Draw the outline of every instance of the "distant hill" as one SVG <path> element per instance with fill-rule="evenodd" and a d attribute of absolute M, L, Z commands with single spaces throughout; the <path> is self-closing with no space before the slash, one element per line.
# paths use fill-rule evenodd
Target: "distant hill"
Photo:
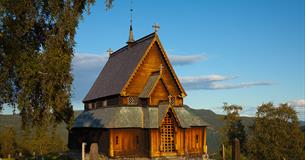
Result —
<path fill-rule="evenodd" d="M 300 126 L 305 126 L 305 121 L 300 121 Z"/>
<path fill-rule="evenodd" d="M 204 109 L 194 109 L 187 106 L 186 105 L 187 110 L 188 110 L 193 113 L 205 120 L 211 126 L 208 126 L 207 135 L 207 139 L 208 151 L 211 152 L 216 152 L 221 143 L 220 136 L 220 130 L 224 124 L 223 119 L 223 115 L 221 115 L 217 114 L 210 110 Z M 0 132 L 3 131 L 3 127 L 5 126 L 9 126 L 14 127 L 19 138 L 21 135 L 21 117 L 18 115 L 0 115 Z M 58 127 L 57 132 L 65 142 L 66 144 L 68 140 L 68 133 L 66 129 L 64 124 L 60 124 Z M 250 131 L 249 130 L 249 126 L 254 123 L 254 118 L 252 117 L 240 117 L 242 118 L 242 122 L 245 126 L 246 132 Z M 83 111 L 75 111 L 75 117 L 81 113 Z M 301 129 L 305 130 L 305 126 Z M 300 122 L 305 125 L 305 122 Z"/>
<path fill-rule="evenodd" d="M 22 122 L 21 121 L 21 117 L 18 115 L 0 115 L 0 131 L 1 133 L 4 129 L 4 127 L 13 127 L 15 129 L 17 137 L 18 138 L 16 139 L 21 138 L 22 134 L 21 126 Z M 61 136 L 62 140 L 67 143 L 67 138 L 68 132 L 65 124 L 60 124 L 57 129 L 57 133 Z"/>
<path fill-rule="evenodd" d="M 301 130 L 305 133 L 305 125 L 303 126 L 301 126 Z"/>
<path fill-rule="evenodd" d="M 210 126 L 208 127 L 207 134 L 207 141 L 208 151 L 211 152 L 216 152 L 219 148 L 221 141 L 221 135 L 220 131 L 224 124 L 223 117 L 224 119 L 224 115 L 221 115 L 217 114 L 210 110 L 204 109 L 194 109 L 187 106 L 186 107 L 187 109 L 198 116 L 205 120 Z M 241 117 L 242 121 L 242 122 L 245 126 L 246 133 L 247 132 L 249 132 L 249 126 L 253 124 L 254 120 L 254 117 Z"/>
<path fill-rule="evenodd" d="M 198 116 L 205 120 L 210 126 L 208 126 L 207 133 L 207 140 L 208 152 L 216 152 L 221 143 L 220 130 L 223 125 L 222 116 L 220 115 L 215 114 L 213 111 L 204 109 L 194 109 L 187 106 L 186 105 L 187 110 L 188 110 Z"/>

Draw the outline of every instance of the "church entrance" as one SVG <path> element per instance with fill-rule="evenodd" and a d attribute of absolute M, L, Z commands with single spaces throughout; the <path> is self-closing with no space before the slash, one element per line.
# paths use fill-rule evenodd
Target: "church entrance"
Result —
<path fill-rule="evenodd" d="M 175 150 L 175 122 L 174 122 L 172 114 L 169 111 L 166 115 L 166 116 L 163 121 L 160 130 L 161 128 L 161 151 L 164 152 L 174 152 Z"/>

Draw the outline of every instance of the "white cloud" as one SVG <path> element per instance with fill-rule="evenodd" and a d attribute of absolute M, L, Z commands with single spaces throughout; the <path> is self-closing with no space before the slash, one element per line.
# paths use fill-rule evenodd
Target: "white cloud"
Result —
<path fill-rule="evenodd" d="M 297 100 L 293 100 L 288 102 L 291 106 L 298 107 L 305 107 L 305 99 L 299 99 Z"/>
<path fill-rule="evenodd" d="M 105 55 L 87 54 L 75 54 L 75 55 L 72 62 L 73 69 L 78 70 L 85 70 L 98 69 L 96 68 L 101 69 L 101 68 L 106 62 L 108 58 L 109 57 Z"/>
<path fill-rule="evenodd" d="M 246 88 L 256 86 L 260 86 L 271 85 L 271 83 L 262 81 L 260 82 L 247 82 L 235 84 L 224 83 L 220 83 L 220 81 L 224 81 L 229 80 L 236 78 L 237 77 L 230 77 L 219 75 L 209 75 L 207 76 L 202 76 L 186 77 L 182 77 L 180 78 L 181 82 L 186 89 L 193 90 L 199 90 L 203 89 L 210 90 L 231 89 L 242 88 Z"/>
<path fill-rule="evenodd" d="M 196 76 L 182 77 L 179 79 L 183 82 L 181 83 L 198 83 L 205 82 L 218 81 L 222 81 L 232 79 L 232 78 L 227 77 L 220 75 L 210 75 L 206 76 Z"/>
<path fill-rule="evenodd" d="M 211 89 L 228 89 L 243 88 L 247 88 L 255 86 L 264 86 L 271 85 L 271 83 L 270 82 L 266 82 L 262 81 L 263 82 L 246 82 L 238 84 L 218 84 L 214 83 L 214 88 Z"/>
<path fill-rule="evenodd" d="M 73 70 L 78 70 L 80 71 L 100 69 L 101 70 L 104 65 L 107 61 L 108 60 L 108 56 L 104 54 L 104 55 L 91 54 L 85 53 L 76 53 L 74 57 L 72 62 Z M 169 56 L 170 60 L 173 65 L 186 65 L 194 63 L 202 60 L 206 60 L 207 58 L 206 56 L 201 54 L 196 54 L 198 55 L 171 55 Z"/>
<path fill-rule="evenodd" d="M 172 64 L 175 65 L 187 65 L 195 63 L 200 61 L 207 60 L 207 56 L 202 54 L 194 54 L 192 55 L 169 55 L 169 58 Z"/>
<path fill-rule="evenodd" d="M 83 54 L 76 53 L 72 61 L 72 72 L 74 77 L 72 92 L 72 99 L 73 103 L 81 104 L 82 99 L 84 98 L 92 85 L 102 69 L 104 65 L 107 61 L 109 57 L 105 55 L 107 54 L 102 55 L 90 54 L 81 53 Z"/>

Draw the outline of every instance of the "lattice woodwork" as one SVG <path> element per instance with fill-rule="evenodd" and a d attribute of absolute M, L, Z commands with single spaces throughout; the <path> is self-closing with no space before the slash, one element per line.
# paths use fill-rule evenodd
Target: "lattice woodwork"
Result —
<path fill-rule="evenodd" d="M 171 115 L 172 114 L 167 113 L 167 114 L 163 121 L 160 130 L 161 128 L 161 151 L 166 152 L 174 152 L 175 150 L 175 143 L 174 139 L 175 135 L 174 136 L 175 128 L 174 122 Z"/>
<path fill-rule="evenodd" d="M 128 105 L 137 105 L 138 103 L 138 98 L 136 97 L 128 97 Z"/>

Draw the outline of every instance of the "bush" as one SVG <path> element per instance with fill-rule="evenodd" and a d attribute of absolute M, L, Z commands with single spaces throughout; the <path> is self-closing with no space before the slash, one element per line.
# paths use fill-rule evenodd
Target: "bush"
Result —
<path fill-rule="evenodd" d="M 10 154 L 12 156 L 14 155 L 17 149 L 16 140 L 16 133 L 14 129 L 15 128 L 9 127 L 4 127 L 4 131 L 0 133 L 0 154 L 2 157 L 6 157 Z"/>

